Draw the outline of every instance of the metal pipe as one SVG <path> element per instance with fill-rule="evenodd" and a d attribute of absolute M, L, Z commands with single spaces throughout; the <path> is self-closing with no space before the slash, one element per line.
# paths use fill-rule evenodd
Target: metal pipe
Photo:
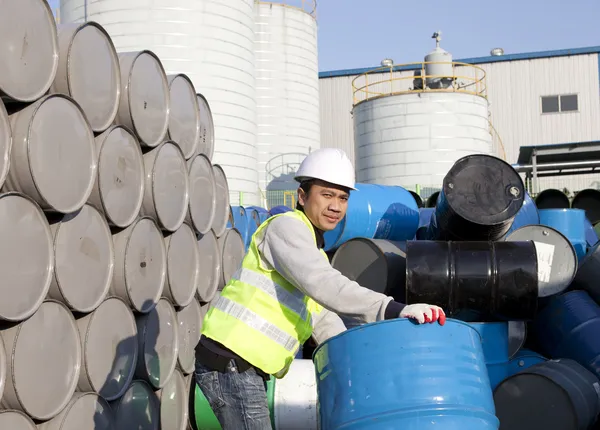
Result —
<path fill-rule="evenodd" d="M 566 162 L 551 163 L 537 164 L 535 167 L 537 171 L 560 170 L 568 168 L 572 169 L 579 168 L 583 168 L 600 167 L 600 160 L 595 161 Z M 521 173 L 528 172 L 532 172 L 534 168 L 533 164 L 529 165 L 524 165 L 514 164 L 510 166 L 512 166 L 516 171 Z"/>

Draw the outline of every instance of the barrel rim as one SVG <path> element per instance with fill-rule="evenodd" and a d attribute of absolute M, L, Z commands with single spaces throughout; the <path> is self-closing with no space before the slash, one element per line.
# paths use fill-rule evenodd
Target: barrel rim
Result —
<path fill-rule="evenodd" d="M 19 410 L 15 409 L 3 409 L 1 410 L 0 411 L 0 415 L 4 414 L 5 413 L 14 413 L 19 415 L 24 418 L 28 421 L 28 424 L 31 424 L 31 429 L 33 430 L 37 430 L 37 427 L 33 420 L 25 413 Z"/>
<path fill-rule="evenodd" d="M 210 134 L 211 137 L 209 147 L 209 154 L 205 154 L 210 161 L 214 154 L 214 146 L 215 138 L 214 133 L 215 129 L 214 124 L 214 118 L 210 104 L 206 98 L 203 94 L 196 92 L 196 96 L 202 99 L 204 103 L 205 103 L 209 113 L 210 123 L 210 128 L 213 130 Z"/>
<path fill-rule="evenodd" d="M 200 285 L 199 283 L 197 287 L 195 296 L 200 303 L 208 303 L 213 299 L 217 292 L 219 287 L 220 280 L 222 276 L 222 256 L 218 242 L 218 238 L 212 229 L 203 235 L 201 234 L 197 236 L 197 244 L 206 237 L 204 236 L 210 235 L 212 239 L 211 246 L 215 252 L 215 256 L 217 257 L 217 264 L 213 265 L 213 272 L 212 270 L 213 281 L 209 288 L 206 292 L 211 293 L 206 295 L 211 298 L 205 301 L 203 297 L 200 294 L 198 289 Z"/>
<path fill-rule="evenodd" d="M 99 403 L 103 403 L 103 407 L 108 411 L 109 420 L 114 421 L 111 415 L 112 414 L 112 410 L 109 405 L 108 401 L 98 394 L 94 392 L 78 392 L 76 391 L 73 395 L 69 402 L 65 407 L 59 414 L 63 414 L 60 423 L 59 430 L 64 425 L 67 420 L 69 416 L 69 412 L 73 409 L 76 403 L 80 400 L 85 397 L 94 396 L 99 400 Z"/>
<path fill-rule="evenodd" d="M 12 151 L 13 137 L 13 133 L 11 132 L 10 121 L 9 116 L 4 103 L 0 97 L 0 130 L 4 130 L 4 136 L 0 136 L 0 138 L 6 138 L 6 145 L 7 147 L 5 156 L 6 164 L 4 171 L 0 170 L 0 188 L 2 188 L 6 180 L 10 168 Z"/>
<path fill-rule="evenodd" d="M 219 175 L 222 175 L 222 177 L 226 190 L 224 194 L 224 198 L 226 199 L 226 208 L 225 210 L 226 214 L 225 219 L 221 220 L 216 220 L 216 214 L 215 217 L 215 221 L 218 222 L 217 227 L 222 227 L 218 229 L 218 231 L 214 229 L 214 222 L 211 228 L 217 237 L 217 238 L 223 235 L 227 228 L 227 223 L 229 218 L 230 210 L 229 186 L 226 174 L 223 168 L 220 164 L 212 164 L 213 170 L 219 171 Z M 218 174 L 215 174 L 215 186 L 217 189 L 217 178 Z M 215 195 L 219 195 L 218 189 Z"/>
<path fill-rule="evenodd" d="M 193 227 L 188 223 L 184 221 L 180 227 L 175 231 L 170 233 L 164 237 L 165 241 L 167 267 L 166 274 L 166 280 L 165 287 L 169 288 L 169 292 L 173 298 L 172 302 L 176 301 L 174 299 L 173 291 L 171 291 L 171 274 L 169 268 L 169 254 L 171 247 L 171 241 L 174 235 L 183 229 L 188 231 L 184 234 L 190 234 L 193 239 L 194 249 L 193 251 L 196 257 L 194 258 L 195 266 L 193 281 L 194 286 L 191 290 L 191 295 L 184 301 L 180 303 L 173 303 L 174 306 L 181 307 L 185 307 L 191 304 L 194 299 L 199 277 L 200 277 L 200 265 L 199 260 L 201 257 L 197 245 L 197 237 Z"/>
<path fill-rule="evenodd" d="M 191 207 L 192 205 L 192 194 L 190 191 L 189 203 L 188 208 L 189 216 L 192 221 L 192 227 L 199 233 L 203 235 L 208 233 L 211 229 L 215 217 L 216 207 L 216 181 L 214 172 L 212 164 L 208 156 L 202 153 L 198 153 L 191 158 L 189 163 L 188 174 L 191 174 L 193 167 L 195 166 L 198 159 L 201 158 L 202 162 L 208 167 L 207 170 L 208 174 L 212 179 L 210 182 L 212 183 L 213 195 L 213 203 L 211 209 L 211 214 L 206 226 L 205 231 L 199 231 L 196 227 L 192 213 Z M 190 189 L 191 187 L 191 181 L 190 183 Z"/>
<path fill-rule="evenodd" d="M 175 73 L 166 75 L 169 89 L 169 98 L 171 98 L 171 88 L 176 79 L 181 78 L 191 87 L 193 96 L 193 102 L 196 114 L 196 119 L 193 150 L 190 152 L 189 156 L 184 153 L 184 156 L 186 160 L 191 158 L 197 155 L 198 147 L 200 143 L 200 131 L 201 127 L 200 120 L 200 108 L 195 87 L 190 77 L 184 73 Z M 171 113 L 169 109 L 169 123 L 167 129 L 167 136 L 172 140 L 170 123 Z"/>

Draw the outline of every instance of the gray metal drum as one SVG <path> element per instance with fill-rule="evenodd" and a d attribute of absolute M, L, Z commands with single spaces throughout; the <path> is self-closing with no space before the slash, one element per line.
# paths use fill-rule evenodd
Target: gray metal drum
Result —
<path fill-rule="evenodd" d="M 4 344 L 0 341 L 0 401 L 2 397 L 6 380 L 7 368 L 8 364 L 7 361 L 7 356 L 5 350 Z M 0 422 L 2 421 L 0 416 Z M 0 429 L 2 428 L 0 425 Z M 0 339 L 1 340 L 1 336 Z"/>
<path fill-rule="evenodd" d="M 191 227 L 184 223 L 177 231 L 165 237 L 165 245 L 167 252 L 167 272 L 165 286 L 163 291 L 163 295 L 173 302 L 174 306 L 184 307 L 191 303 L 194 298 L 200 274 L 200 259 L 196 235 Z"/>
<path fill-rule="evenodd" d="M 189 200 L 189 177 L 186 161 L 179 147 L 172 142 L 166 142 L 143 155 L 146 174 L 144 196 L 141 211 L 141 215 L 150 216 L 157 220 L 160 227 L 164 230 L 172 232 L 176 231 L 183 223 L 188 210 Z"/>
<path fill-rule="evenodd" d="M 211 162 L 214 154 L 214 139 L 215 133 L 214 122 L 212 112 L 208 102 L 202 94 L 197 94 L 197 96 L 200 114 L 200 141 L 197 149 L 197 153 L 206 155 Z"/>
<path fill-rule="evenodd" d="M 80 372 L 81 355 L 81 347 L 79 335 L 75 320 L 67 307 L 62 303 L 55 301 L 45 301 L 31 318 L 15 326 L 3 330 L 0 334 L 6 348 L 11 355 L 8 363 L 6 384 L 1 406 L 5 408 L 22 410 L 35 420 L 48 420 L 59 414 L 67 405 L 75 391 Z"/>
<path fill-rule="evenodd" d="M 178 363 L 179 367 L 184 374 L 190 374 L 194 372 L 195 364 L 195 348 L 199 342 L 204 313 L 198 301 L 195 298 L 189 305 L 181 309 L 177 312 L 178 334 L 179 349 L 178 352 Z"/>
<path fill-rule="evenodd" d="M 216 190 L 215 175 L 209 159 L 204 154 L 199 154 L 188 161 L 189 175 L 189 206 L 186 221 L 192 225 L 198 233 L 205 234 L 210 231 L 215 217 L 216 199 Z"/>
<path fill-rule="evenodd" d="M 98 170 L 93 189 L 88 201 L 96 206 L 103 214 L 110 225 L 122 228 L 129 226 L 139 215 L 144 193 L 145 177 L 144 162 L 138 140 L 129 130 L 122 126 L 113 126 L 95 138 L 96 149 L 98 160 Z"/>
<path fill-rule="evenodd" d="M 21 412 L 16 410 L 0 410 L 0 429 L 13 430 L 38 430 L 34 422 L 28 416 Z"/>
<path fill-rule="evenodd" d="M 217 237 L 221 237 L 225 233 L 230 214 L 230 206 L 229 189 L 226 174 L 220 165 L 213 165 L 213 170 L 215 178 L 216 191 L 215 208 L 215 213 L 212 228 Z"/>
<path fill-rule="evenodd" d="M 64 95 L 56 94 L 46 96 L 16 113 L 10 115 L 13 138 L 11 153 L 11 165 L 5 185 L 8 190 L 22 192 L 30 196 L 44 209 L 65 213 L 75 212 L 85 204 L 91 192 L 96 175 L 97 161 L 94 146 L 94 136 L 84 113 L 76 102 Z"/>
<path fill-rule="evenodd" d="M 533 241 L 536 247 L 538 262 L 538 267 L 539 297 L 546 297 L 557 294 L 567 289 L 575 277 L 578 265 L 578 262 L 575 250 L 570 242 L 566 237 L 556 230 L 550 227 L 541 225 L 528 225 L 515 230 L 505 237 L 505 241 Z"/>
<path fill-rule="evenodd" d="M 112 281 L 114 262 L 114 253 L 111 232 L 102 214 L 91 205 L 84 205 L 80 211 L 57 218 L 50 226 L 54 237 L 54 274 L 49 291 L 49 297 L 61 301 L 74 311 L 81 312 L 90 312 L 99 306 L 106 296 Z"/>
<path fill-rule="evenodd" d="M 170 94 L 170 107 L 168 131 L 170 139 L 178 144 L 187 160 L 197 153 L 197 148 L 200 142 L 200 113 L 198 101 L 193 83 L 187 75 L 184 74 L 168 75 Z"/>
<path fill-rule="evenodd" d="M 99 133 L 107 129 L 113 122 L 116 116 L 119 104 L 121 85 L 121 76 L 118 55 L 110 37 L 101 25 L 95 22 L 87 22 L 80 24 L 73 23 L 58 26 L 58 38 L 60 51 L 58 69 L 51 91 L 68 95 L 78 102 L 85 113 L 93 131 Z"/>
<path fill-rule="evenodd" d="M 130 226 L 123 230 L 113 234 L 113 241 L 115 253 L 115 264 L 110 293 L 124 299 L 128 305 L 138 312 L 145 313 L 150 312 L 155 306 L 162 294 L 166 275 L 166 251 L 163 236 L 153 219 L 148 217 L 144 217 L 137 220 Z"/>
<path fill-rule="evenodd" d="M 122 52 L 118 54 L 120 63 L 121 81 L 121 94 L 119 107 L 116 119 L 117 124 L 126 126 L 135 132 L 142 145 L 149 147 L 155 147 L 163 141 L 167 135 L 170 108 L 169 87 L 165 72 L 159 58 L 152 51 L 144 50 L 137 52 Z"/>
<path fill-rule="evenodd" d="M 138 344 L 138 356 L 135 374 L 138 378 L 148 381 L 156 390 L 164 387 L 176 367 L 179 347 L 178 338 L 178 326 L 176 313 L 174 307 L 168 300 L 163 298 L 159 301 L 154 309 L 147 314 L 137 316 Z"/>
<path fill-rule="evenodd" d="M 0 98 L 0 189 L 2 188 L 6 179 L 10 165 L 10 159 L 12 136 L 9 119 L 5 106 Z"/>
<path fill-rule="evenodd" d="M 200 263 L 200 275 L 197 286 L 197 297 L 200 302 L 210 302 L 213 298 L 219 286 L 222 272 L 222 257 L 217 237 L 211 229 L 207 234 L 198 236 L 198 244 Z"/>
<path fill-rule="evenodd" d="M 137 327 L 134 314 L 122 299 L 115 297 L 109 297 L 95 311 L 77 320 L 77 324 L 82 344 L 82 367 L 77 386 L 79 391 L 97 393 L 109 401 L 119 398 L 126 390 L 133 378 L 138 355 Z"/>
<path fill-rule="evenodd" d="M 233 228 L 231 229 L 227 229 L 226 233 L 218 239 L 219 246 L 222 260 L 222 268 L 219 289 L 221 289 L 226 285 L 237 270 L 241 267 L 242 261 L 245 255 L 245 247 L 243 239 L 241 235 L 237 229 Z"/>
<path fill-rule="evenodd" d="M 186 392 L 188 399 L 195 399 L 195 390 L 196 388 L 195 377 L 194 373 L 189 375 L 185 376 Z M 194 408 L 190 407 L 188 410 L 188 418 L 186 430 L 195 430 L 194 425 L 191 423 L 194 422 L 195 424 L 195 413 Z"/>
<path fill-rule="evenodd" d="M 156 393 L 160 403 L 160 412 L 161 430 L 186 430 L 189 419 L 189 401 L 186 382 L 182 374 L 179 370 L 175 370 L 163 388 Z"/>
<path fill-rule="evenodd" d="M 53 243 L 52 234 L 47 220 L 39 206 L 30 197 L 16 193 L 0 194 L 0 256 L 0 271 L 2 278 L 0 285 L 0 320 L 21 321 L 31 316 L 39 307 L 47 295 L 53 275 L 54 260 L 53 255 Z"/>
<path fill-rule="evenodd" d="M 55 77 L 58 65 L 58 42 L 56 26 L 49 4 L 44 0 L 9 0 L 0 2 L 0 59 L 0 94 L 4 94 L 10 98 L 24 102 L 32 102 L 40 97 L 48 91 Z"/>
<path fill-rule="evenodd" d="M 122 397 L 110 404 L 113 411 L 115 424 L 115 430 L 160 430 L 160 404 L 156 395 L 148 384 L 143 381 L 134 381 Z"/>
<path fill-rule="evenodd" d="M 57 416 L 49 421 L 38 425 L 38 430 L 82 430 L 86 429 L 101 430 L 114 430 L 114 422 L 111 409 L 106 400 L 94 393 L 83 393 L 77 392 L 63 411 Z"/>

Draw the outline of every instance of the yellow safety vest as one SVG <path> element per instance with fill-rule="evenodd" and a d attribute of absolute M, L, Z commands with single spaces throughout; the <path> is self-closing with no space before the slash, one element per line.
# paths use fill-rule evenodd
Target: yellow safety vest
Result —
<path fill-rule="evenodd" d="M 286 374 L 300 347 L 312 334 L 314 316 L 322 311 L 323 307 L 296 288 L 275 270 L 269 270 L 262 264 L 256 241 L 272 220 L 280 216 L 293 217 L 304 222 L 316 241 L 315 233 L 312 225 L 304 213 L 296 210 L 271 217 L 260 226 L 254 234 L 248 251 L 240 268 L 224 288 L 221 295 L 211 305 L 203 321 L 202 334 L 222 344 L 248 362 L 266 373 L 281 378 Z M 326 254 L 321 250 L 322 255 L 327 258 Z"/>

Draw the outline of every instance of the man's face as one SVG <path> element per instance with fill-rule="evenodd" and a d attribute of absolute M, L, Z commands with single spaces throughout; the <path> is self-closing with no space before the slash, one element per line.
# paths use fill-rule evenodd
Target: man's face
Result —
<path fill-rule="evenodd" d="M 328 231 L 333 230 L 346 214 L 348 203 L 349 193 L 347 189 L 340 187 L 321 181 L 317 181 L 312 186 L 308 194 L 303 191 L 300 187 L 298 190 L 298 197 L 300 204 L 304 207 L 304 212 L 311 222 L 318 228 L 324 231 Z"/>

